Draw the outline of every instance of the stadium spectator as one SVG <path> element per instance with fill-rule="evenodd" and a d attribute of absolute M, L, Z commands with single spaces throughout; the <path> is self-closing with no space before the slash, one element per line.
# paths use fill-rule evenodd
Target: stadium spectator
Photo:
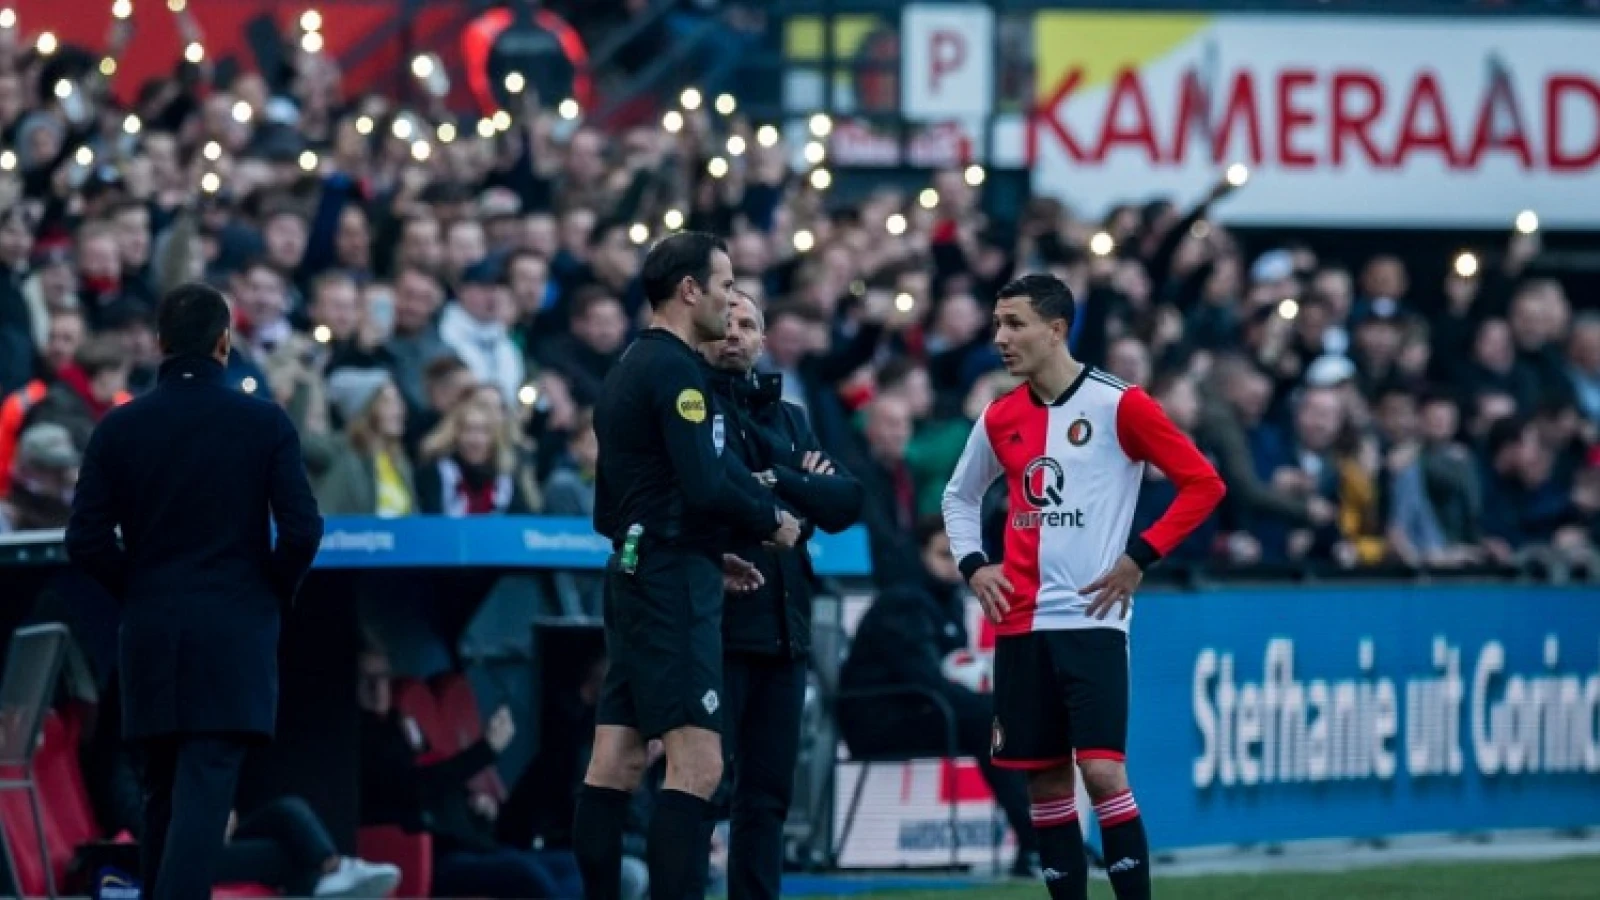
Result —
<path fill-rule="evenodd" d="M 308 470 L 313 476 L 318 505 L 325 514 L 374 515 L 387 518 L 410 515 L 420 510 L 420 497 L 403 443 L 406 413 L 404 403 L 390 375 L 384 370 L 342 369 L 328 379 L 327 395 L 345 424 L 343 433 L 320 441 L 307 441 L 304 445 Z"/>
<path fill-rule="evenodd" d="M 1577 316 L 1568 340 L 1567 353 L 1567 371 L 1579 409 L 1590 423 L 1600 423 L 1600 313 L 1589 311 Z"/>
<path fill-rule="evenodd" d="M 499 806 L 490 795 L 469 791 L 468 780 L 493 765 L 497 756 L 511 743 L 516 729 L 508 711 L 502 708 L 489 718 L 482 738 L 466 749 L 425 765 L 418 760 L 433 750 L 419 728 L 394 705 L 388 657 L 380 651 L 369 649 L 361 658 L 362 821 L 366 824 L 397 824 L 434 835 L 432 895 L 489 897 L 507 900 L 536 897 L 570 897 L 582 894 L 571 853 L 549 854 L 500 846 L 493 835 Z"/>
<path fill-rule="evenodd" d="M 598 446 L 593 427 L 592 414 L 586 411 L 579 414 L 567 441 L 567 456 L 554 470 L 543 487 L 544 510 L 546 514 L 581 517 L 586 521 L 592 519 L 595 495 L 595 480 Z M 594 573 L 555 572 L 554 581 L 560 605 L 565 614 L 597 619 L 600 615 L 603 586 L 603 577 Z"/>
<path fill-rule="evenodd" d="M 847 467 L 861 482 L 867 498 L 862 518 L 870 537 L 874 579 L 879 586 L 885 587 L 916 578 L 920 568 L 918 547 L 913 543 L 912 530 L 916 520 L 916 487 L 906 456 L 913 429 L 912 408 L 904 399 L 878 398 L 867 407 L 864 448 L 859 457 L 848 462 Z"/>
<path fill-rule="evenodd" d="M 436 278 L 423 268 L 407 264 L 395 276 L 395 318 L 392 334 L 385 346 L 391 358 L 394 374 L 409 409 L 419 411 L 429 408 L 429 395 L 425 390 L 424 373 L 433 361 L 455 354 L 441 337 L 436 320 L 444 296 Z"/>
<path fill-rule="evenodd" d="M 574 295 L 571 304 L 570 333 L 554 339 L 538 354 L 548 367 L 566 380 L 574 400 L 584 406 L 592 406 L 599 396 L 605 376 L 624 350 L 628 335 L 628 319 L 622 303 L 605 288 L 596 283 L 580 288 Z"/>
<path fill-rule="evenodd" d="M 19 442 L 7 491 L 0 495 L 0 532 L 63 528 L 70 516 L 71 501 L 81 455 L 65 426 L 52 423 L 39 423 L 30 427 L 23 433 Z"/>
<path fill-rule="evenodd" d="M 1028 876 L 1038 864 L 1026 789 L 1022 775 L 993 767 L 988 758 L 994 712 L 992 699 L 973 684 L 960 684 L 945 675 L 944 664 L 953 655 L 970 654 L 963 580 L 950 553 L 949 540 L 938 516 L 919 521 L 916 533 L 921 573 L 883 589 L 860 623 L 840 675 L 841 698 L 838 714 L 842 735 L 854 755 L 921 753 L 934 758 L 943 752 L 945 729 L 952 726 L 962 754 L 976 758 L 1017 839 L 1018 853 L 1012 873 Z M 956 719 L 950 724 L 931 700 L 917 694 L 851 699 L 849 692 L 900 687 L 914 688 L 943 698 Z"/>
<path fill-rule="evenodd" d="M 129 361 L 119 342 L 110 337 L 96 336 L 85 341 L 76 351 L 71 361 L 62 366 L 51 380 L 35 380 L 9 398 L 0 410 L 0 474 L 9 473 L 20 435 L 34 424 L 48 422 L 64 426 L 79 449 L 86 447 L 95 424 L 111 409 L 132 399 L 126 388 L 130 368 Z M 5 474 L 0 475 L 0 495 L 8 486 Z"/>
<path fill-rule="evenodd" d="M 483 260 L 472 263 L 461 273 L 457 301 L 444 307 L 438 326 L 440 338 L 469 368 L 478 379 L 499 389 L 506 403 L 514 403 L 524 381 L 525 363 L 521 353 L 510 337 L 505 324 L 496 314 L 500 303 L 499 293 L 506 290 L 503 274 L 495 261 Z"/>
<path fill-rule="evenodd" d="M 480 400 L 457 405 L 421 444 L 422 464 L 416 475 L 418 510 L 426 514 L 441 514 L 455 517 L 501 513 L 524 514 L 534 511 L 516 447 L 511 441 L 503 420 L 493 404 Z"/>
<path fill-rule="evenodd" d="M 425 403 L 421 409 L 408 408 L 405 443 L 408 455 L 412 460 L 418 457 L 422 440 L 439 426 L 449 411 L 457 406 L 474 387 L 476 383 L 470 370 L 457 357 L 446 352 L 427 363 L 422 375 Z"/>

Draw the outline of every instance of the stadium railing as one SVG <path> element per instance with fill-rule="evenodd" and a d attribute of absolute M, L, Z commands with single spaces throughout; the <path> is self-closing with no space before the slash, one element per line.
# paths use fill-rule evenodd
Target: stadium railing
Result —
<path fill-rule="evenodd" d="M 1528 565 L 1489 571 L 1422 572 L 1293 568 L 1232 570 L 1163 566 L 1141 594 L 1132 633 L 1131 771 L 1158 852 L 1179 854 L 1201 848 L 1283 847 L 1306 841 L 1374 842 L 1419 835 L 1445 840 L 1479 840 L 1506 830 L 1600 828 L 1600 587 L 1586 574 L 1531 559 Z M 260 790 L 292 789 L 313 799 L 335 834 L 355 839 L 353 658 L 360 639 L 355 597 L 369 578 L 382 610 L 394 584 L 429 592 L 458 627 L 502 576 L 558 570 L 591 571 L 609 550 L 579 519 L 381 520 L 335 518 L 329 521 L 327 546 L 285 631 L 282 730 Z M 982 869 L 991 858 L 995 811 L 969 763 L 930 760 L 875 766 L 864 784 L 857 780 L 829 722 L 808 729 L 791 839 L 801 860 L 825 864 L 857 787 L 862 811 L 837 859 L 842 866 L 948 866 L 952 848 L 962 864 Z M 8 630 L 43 617 L 68 621 L 90 657 L 103 659 L 115 640 L 85 623 L 115 621 L 114 609 L 60 600 L 73 582 L 54 533 L 0 540 L 0 582 L 7 585 L 0 623 Z M 858 531 L 818 545 L 817 567 L 834 585 L 817 609 L 819 655 L 838 665 L 858 617 L 871 601 L 865 536 Z M 540 621 L 533 678 L 575 684 L 576 670 L 603 646 L 593 622 L 564 624 Z M 991 643 L 975 607 L 968 613 L 976 649 Z"/>

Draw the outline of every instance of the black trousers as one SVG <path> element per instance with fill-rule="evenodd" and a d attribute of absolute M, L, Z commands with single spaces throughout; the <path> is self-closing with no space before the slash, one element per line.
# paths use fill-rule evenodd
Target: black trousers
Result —
<path fill-rule="evenodd" d="M 240 821 L 232 839 L 222 851 L 216 871 L 216 883 L 255 883 L 278 889 L 290 896 L 310 896 L 324 872 L 328 860 L 339 855 L 327 830 L 310 806 L 300 797 L 287 796 L 271 802 Z"/>
<path fill-rule="evenodd" d="M 717 817 L 731 820 L 727 900 L 767 900 L 780 896 L 783 861 L 783 827 L 792 802 L 807 671 L 804 661 L 783 657 L 730 653 L 724 659 L 723 721 L 724 779 L 715 798 Z M 693 896 L 703 898 L 707 884 L 706 857 L 702 855 L 700 886 Z"/>
<path fill-rule="evenodd" d="M 164 736 L 143 742 L 144 833 L 141 845 L 141 864 L 144 895 L 152 900 L 209 900 L 219 862 L 238 778 L 249 744 L 242 734 L 206 733 Z"/>
<path fill-rule="evenodd" d="M 943 717 L 926 702 L 895 699 L 851 702 L 839 711 L 842 735 L 853 754 L 865 755 L 897 753 L 938 754 L 945 739 Z M 961 753 L 976 759 L 983 776 L 1017 838 L 1020 852 L 1036 852 L 1037 847 L 1032 828 L 1025 776 L 1020 772 L 1000 769 L 992 765 L 990 754 L 994 708 L 992 696 L 956 687 L 944 692 L 956 719 L 956 740 Z"/>

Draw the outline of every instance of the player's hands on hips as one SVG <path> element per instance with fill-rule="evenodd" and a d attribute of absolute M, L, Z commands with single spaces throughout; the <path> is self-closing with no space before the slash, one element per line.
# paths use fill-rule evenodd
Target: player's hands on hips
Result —
<path fill-rule="evenodd" d="M 974 572 L 969 584 L 983 608 L 986 618 L 998 625 L 1010 608 L 1009 598 L 1014 589 L 1011 583 L 1004 577 L 1001 564 L 993 564 L 979 568 Z"/>
<path fill-rule="evenodd" d="M 780 525 L 772 534 L 770 542 L 786 549 L 794 547 L 799 542 L 801 528 L 800 521 L 793 515 L 787 511 L 781 511 L 779 517 Z"/>
<path fill-rule="evenodd" d="M 722 560 L 723 583 L 725 592 L 738 593 L 746 593 L 759 589 L 764 583 L 764 576 L 754 564 L 733 554 L 723 554 Z"/>
<path fill-rule="evenodd" d="M 1080 590 L 1080 595 L 1091 598 L 1085 615 L 1098 619 L 1105 619 L 1114 606 L 1119 606 L 1119 618 L 1125 619 L 1131 606 L 1132 596 L 1142 580 L 1143 572 L 1129 556 L 1123 555 L 1109 571 Z"/>

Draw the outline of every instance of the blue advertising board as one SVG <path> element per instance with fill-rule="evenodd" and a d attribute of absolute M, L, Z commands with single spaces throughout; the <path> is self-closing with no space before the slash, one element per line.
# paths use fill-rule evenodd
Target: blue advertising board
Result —
<path fill-rule="evenodd" d="M 315 564 L 317 568 L 339 569 L 460 567 L 602 569 L 611 550 L 610 542 L 596 534 L 587 518 L 542 516 L 445 518 L 429 517 L 381 518 L 336 516 L 327 518 L 322 545 Z M 870 570 L 866 532 L 858 527 L 837 535 L 817 534 L 807 543 L 818 575 L 834 577 L 865 576 Z"/>
<path fill-rule="evenodd" d="M 1154 847 L 1173 848 L 1517 828 L 1562 828 L 1600 825 L 1600 591 L 1593 587 L 1399 587 L 1231 590 L 1200 594 L 1146 593 L 1132 628 L 1132 692 L 1129 752 L 1130 777 Z"/>

